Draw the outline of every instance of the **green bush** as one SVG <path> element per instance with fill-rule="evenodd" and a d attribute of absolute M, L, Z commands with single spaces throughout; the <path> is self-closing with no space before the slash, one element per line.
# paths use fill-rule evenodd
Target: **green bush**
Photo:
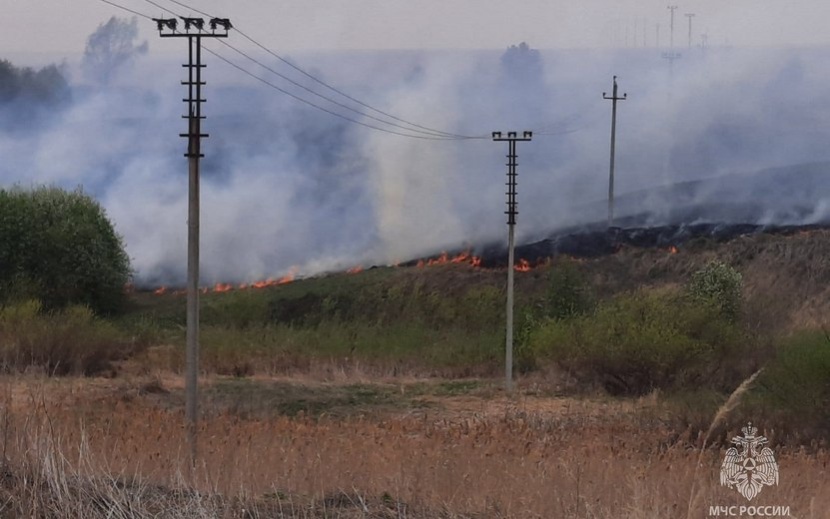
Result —
<path fill-rule="evenodd" d="M 31 190 L 18 189 L 0 190 L 0 296 L 4 301 L 34 299 L 41 300 L 45 309 L 54 309 L 73 304 L 86 305 L 98 314 L 113 313 L 121 309 L 126 300 L 125 287 L 130 279 L 129 260 L 121 241 L 99 204 L 80 190 L 69 192 L 55 187 L 42 187 Z"/>
<path fill-rule="evenodd" d="M 134 346 L 121 338 L 121 334 L 111 324 L 96 317 L 87 307 L 73 306 L 45 313 L 38 301 L 25 301 L 0 308 L 0 363 L 4 371 L 24 371 L 32 367 L 42 368 L 50 375 L 92 375 L 110 368 L 111 361 L 124 358 Z"/>
<path fill-rule="evenodd" d="M 797 432 L 810 438 L 826 438 L 830 430 L 830 340 L 824 332 L 802 332 L 784 340 L 777 348 L 776 354 L 756 381 L 749 397 L 745 413 L 756 420 L 762 420 L 769 427 L 773 427 L 784 434 Z"/>
<path fill-rule="evenodd" d="M 713 306 L 726 318 L 732 320 L 737 320 L 741 311 L 742 301 L 741 289 L 742 285 L 742 276 L 738 271 L 723 262 L 715 260 L 709 263 L 703 268 L 695 272 L 687 288 L 690 296 L 698 302 Z"/>
<path fill-rule="evenodd" d="M 565 320 L 549 319 L 531 336 L 529 347 L 537 358 L 549 358 L 577 379 L 588 384 L 599 384 L 612 394 L 641 395 L 656 389 L 669 390 L 706 385 L 725 389 L 752 367 L 739 360 L 745 352 L 747 342 L 742 331 L 733 323 L 722 318 L 711 306 L 699 304 L 674 291 L 662 290 L 621 295 L 598 306 L 594 313 Z"/>
<path fill-rule="evenodd" d="M 517 309 L 514 336 L 516 367 L 522 374 L 539 368 L 539 353 L 531 343 L 531 337 L 546 320 L 566 320 L 589 314 L 595 307 L 595 300 L 592 287 L 584 273 L 574 261 L 565 259 L 552 268 L 548 275 L 546 291 L 544 297 Z"/>
<path fill-rule="evenodd" d="M 595 303 L 590 284 L 584 274 L 573 261 L 565 261 L 557 264 L 550 272 L 543 316 L 558 319 L 564 319 L 589 313 L 594 307 Z"/>

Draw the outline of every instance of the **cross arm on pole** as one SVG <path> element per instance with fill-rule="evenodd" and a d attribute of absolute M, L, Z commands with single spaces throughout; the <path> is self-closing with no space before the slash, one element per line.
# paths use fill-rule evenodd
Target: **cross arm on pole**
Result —
<path fill-rule="evenodd" d="M 179 31 L 179 19 L 175 18 L 153 18 L 157 25 L 157 28 L 161 37 L 171 37 L 224 38 L 228 37 L 229 31 L 233 27 L 229 19 L 225 18 L 213 18 L 208 22 L 209 30 L 205 28 L 205 21 L 203 18 L 181 17 L 184 25 L 183 31 Z"/>
<path fill-rule="evenodd" d="M 616 74 L 613 78 L 613 92 L 611 96 L 608 96 L 606 92 L 603 92 L 603 98 L 607 100 L 615 100 L 613 101 L 622 100 L 627 100 L 627 93 L 624 93 L 622 97 L 618 97 L 617 92 L 618 88 L 617 83 L 617 78 Z"/>
<path fill-rule="evenodd" d="M 507 132 L 507 136 L 505 137 L 503 132 L 497 131 L 493 131 L 492 136 L 493 140 L 497 142 L 504 141 L 531 141 L 533 133 L 532 131 L 523 131 L 521 137 L 518 136 L 518 132 Z"/>

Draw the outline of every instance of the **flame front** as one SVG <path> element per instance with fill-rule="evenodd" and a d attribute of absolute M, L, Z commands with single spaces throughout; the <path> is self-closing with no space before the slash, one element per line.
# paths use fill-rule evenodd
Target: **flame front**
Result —
<path fill-rule="evenodd" d="M 531 266 L 529 262 L 525 259 L 519 259 L 518 264 L 514 266 L 514 270 L 518 272 L 528 272 L 531 270 Z"/>
<path fill-rule="evenodd" d="M 421 259 L 417 262 L 416 267 L 420 268 L 432 266 L 451 264 L 461 265 L 466 264 L 478 269 L 481 265 L 481 258 L 476 256 L 472 255 L 470 251 L 466 251 L 458 254 L 456 256 L 450 257 L 447 252 L 443 252 L 436 258 Z"/>

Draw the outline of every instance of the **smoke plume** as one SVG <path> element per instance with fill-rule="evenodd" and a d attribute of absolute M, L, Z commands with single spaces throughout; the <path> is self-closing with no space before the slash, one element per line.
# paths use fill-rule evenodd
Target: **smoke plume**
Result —
<path fill-rule="evenodd" d="M 148 42 L 136 44 L 138 37 L 138 23 L 135 17 L 128 21 L 112 16 L 106 23 L 102 24 L 88 37 L 82 63 L 82 69 L 87 79 L 95 83 L 106 85 L 110 83 L 117 73 L 129 67 L 139 55 L 148 53 Z"/>
<path fill-rule="evenodd" d="M 559 229 L 604 221 L 609 159 L 610 102 L 601 99 L 615 74 L 628 99 L 619 105 L 617 148 L 618 223 L 634 221 L 655 225 L 677 220 L 791 224 L 824 222 L 830 218 L 830 189 L 826 91 L 828 53 L 823 49 L 773 50 L 693 49 L 672 66 L 655 50 L 579 51 L 536 50 L 521 44 L 504 51 L 416 51 L 334 52 L 293 56 L 316 75 L 380 109 L 421 125 L 482 139 L 445 141 L 411 139 L 367 129 L 296 102 L 207 54 L 204 159 L 202 166 L 202 283 L 249 281 L 296 272 L 307 275 L 359 265 L 393 263 L 442 250 L 502 241 L 506 235 L 505 214 L 506 144 L 491 142 L 491 131 L 536 131 L 532 142 L 518 144 L 519 241 L 535 240 Z M 3 185 L 41 183 L 83 187 L 102 201 L 126 242 L 139 285 L 182 284 L 185 278 L 187 179 L 184 138 L 182 70 L 178 63 L 151 56 L 135 60 L 145 46 L 135 44 L 132 22 L 105 23 L 90 40 L 90 49 L 81 68 L 104 87 L 88 88 L 74 81 L 62 109 L 49 108 L 46 101 L 26 101 L 49 115 L 34 121 L 18 116 L 19 100 L 0 103 L 0 175 Z M 206 45 L 243 65 L 244 59 L 211 42 Z M 301 76 L 291 76 L 313 88 L 320 87 Z M 325 102 L 285 86 L 319 104 Z"/>

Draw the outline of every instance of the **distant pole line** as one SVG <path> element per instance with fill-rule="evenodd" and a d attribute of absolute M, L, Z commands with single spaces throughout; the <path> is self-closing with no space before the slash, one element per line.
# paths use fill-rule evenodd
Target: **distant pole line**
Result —
<path fill-rule="evenodd" d="M 513 389 L 513 321 L 514 299 L 513 295 L 514 289 L 515 237 L 514 232 L 517 214 L 517 158 L 516 143 L 520 141 L 530 141 L 533 135 L 531 131 L 524 131 L 520 137 L 517 132 L 507 132 L 506 136 L 501 132 L 493 132 L 492 137 L 495 142 L 508 142 L 509 149 L 508 153 L 507 192 L 507 205 L 508 243 L 508 270 L 506 314 L 507 312 L 506 329 L 505 374 L 505 388 L 507 393 L 512 393 Z"/>
<path fill-rule="evenodd" d="M 678 10 L 678 5 L 670 5 L 666 8 L 670 10 L 670 49 L 673 49 L 673 40 L 674 20 L 674 13 L 677 8 Z"/>
<path fill-rule="evenodd" d="M 695 17 L 695 13 L 688 13 L 684 14 L 688 19 L 688 48 L 691 49 L 692 45 L 692 18 Z"/>
<path fill-rule="evenodd" d="M 184 32 L 178 30 L 178 18 L 154 19 L 161 38 L 187 38 L 189 46 L 188 61 L 183 67 L 188 69 L 188 80 L 181 83 L 188 87 L 188 97 L 182 100 L 188 104 L 188 114 L 181 117 L 188 119 L 188 132 L 179 135 L 188 139 L 187 151 L 189 184 L 188 197 L 187 310 L 186 343 L 186 426 L 191 468 L 195 467 L 197 458 L 198 384 L 199 349 L 199 279 L 200 229 L 200 177 L 201 139 L 209 136 L 201 132 L 202 104 L 206 102 L 202 97 L 201 87 L 206 84 L 202 79 L 202 69 L 206 67 L 202 62 L 202 38 L 226 38 L 232 26 L 228 19 L 212 18 L 209 23 L 210 32 L 205 28 L 205 19 L 182 17 Z"/>
<path fill-rule="evenodd" d="M 681 58 L 681 54 L 674 51 L 673 35 L 674 29 L 674 17 L 675 11 L 679 7 L 676 5 L 670 5 L 666 8 L 670 10 L 670 40 L 669 51 L 662 54 L 662 58 L 669 60 L 670 70 L 670 76 L 674 75 L 673 74 L 673 67 L 674 61 Z"/>
<path fill-rule="evenodd" d="M 622 101 L 627 99 L 627 95 L 625 92 L 622 97 L 618 96 L 617 76 L 613 76 L 613 89 L 610 97 L 603 91 L 603 99 L 612 101 L 611 137 L 610 150 L 610 166 L 609 175 L 608 198 L 608 220 L 607 227 L 612 227 L 614 216 L 614 185 L 615 163 L 615 146 L 616 124 L 617 102 Z"/>

